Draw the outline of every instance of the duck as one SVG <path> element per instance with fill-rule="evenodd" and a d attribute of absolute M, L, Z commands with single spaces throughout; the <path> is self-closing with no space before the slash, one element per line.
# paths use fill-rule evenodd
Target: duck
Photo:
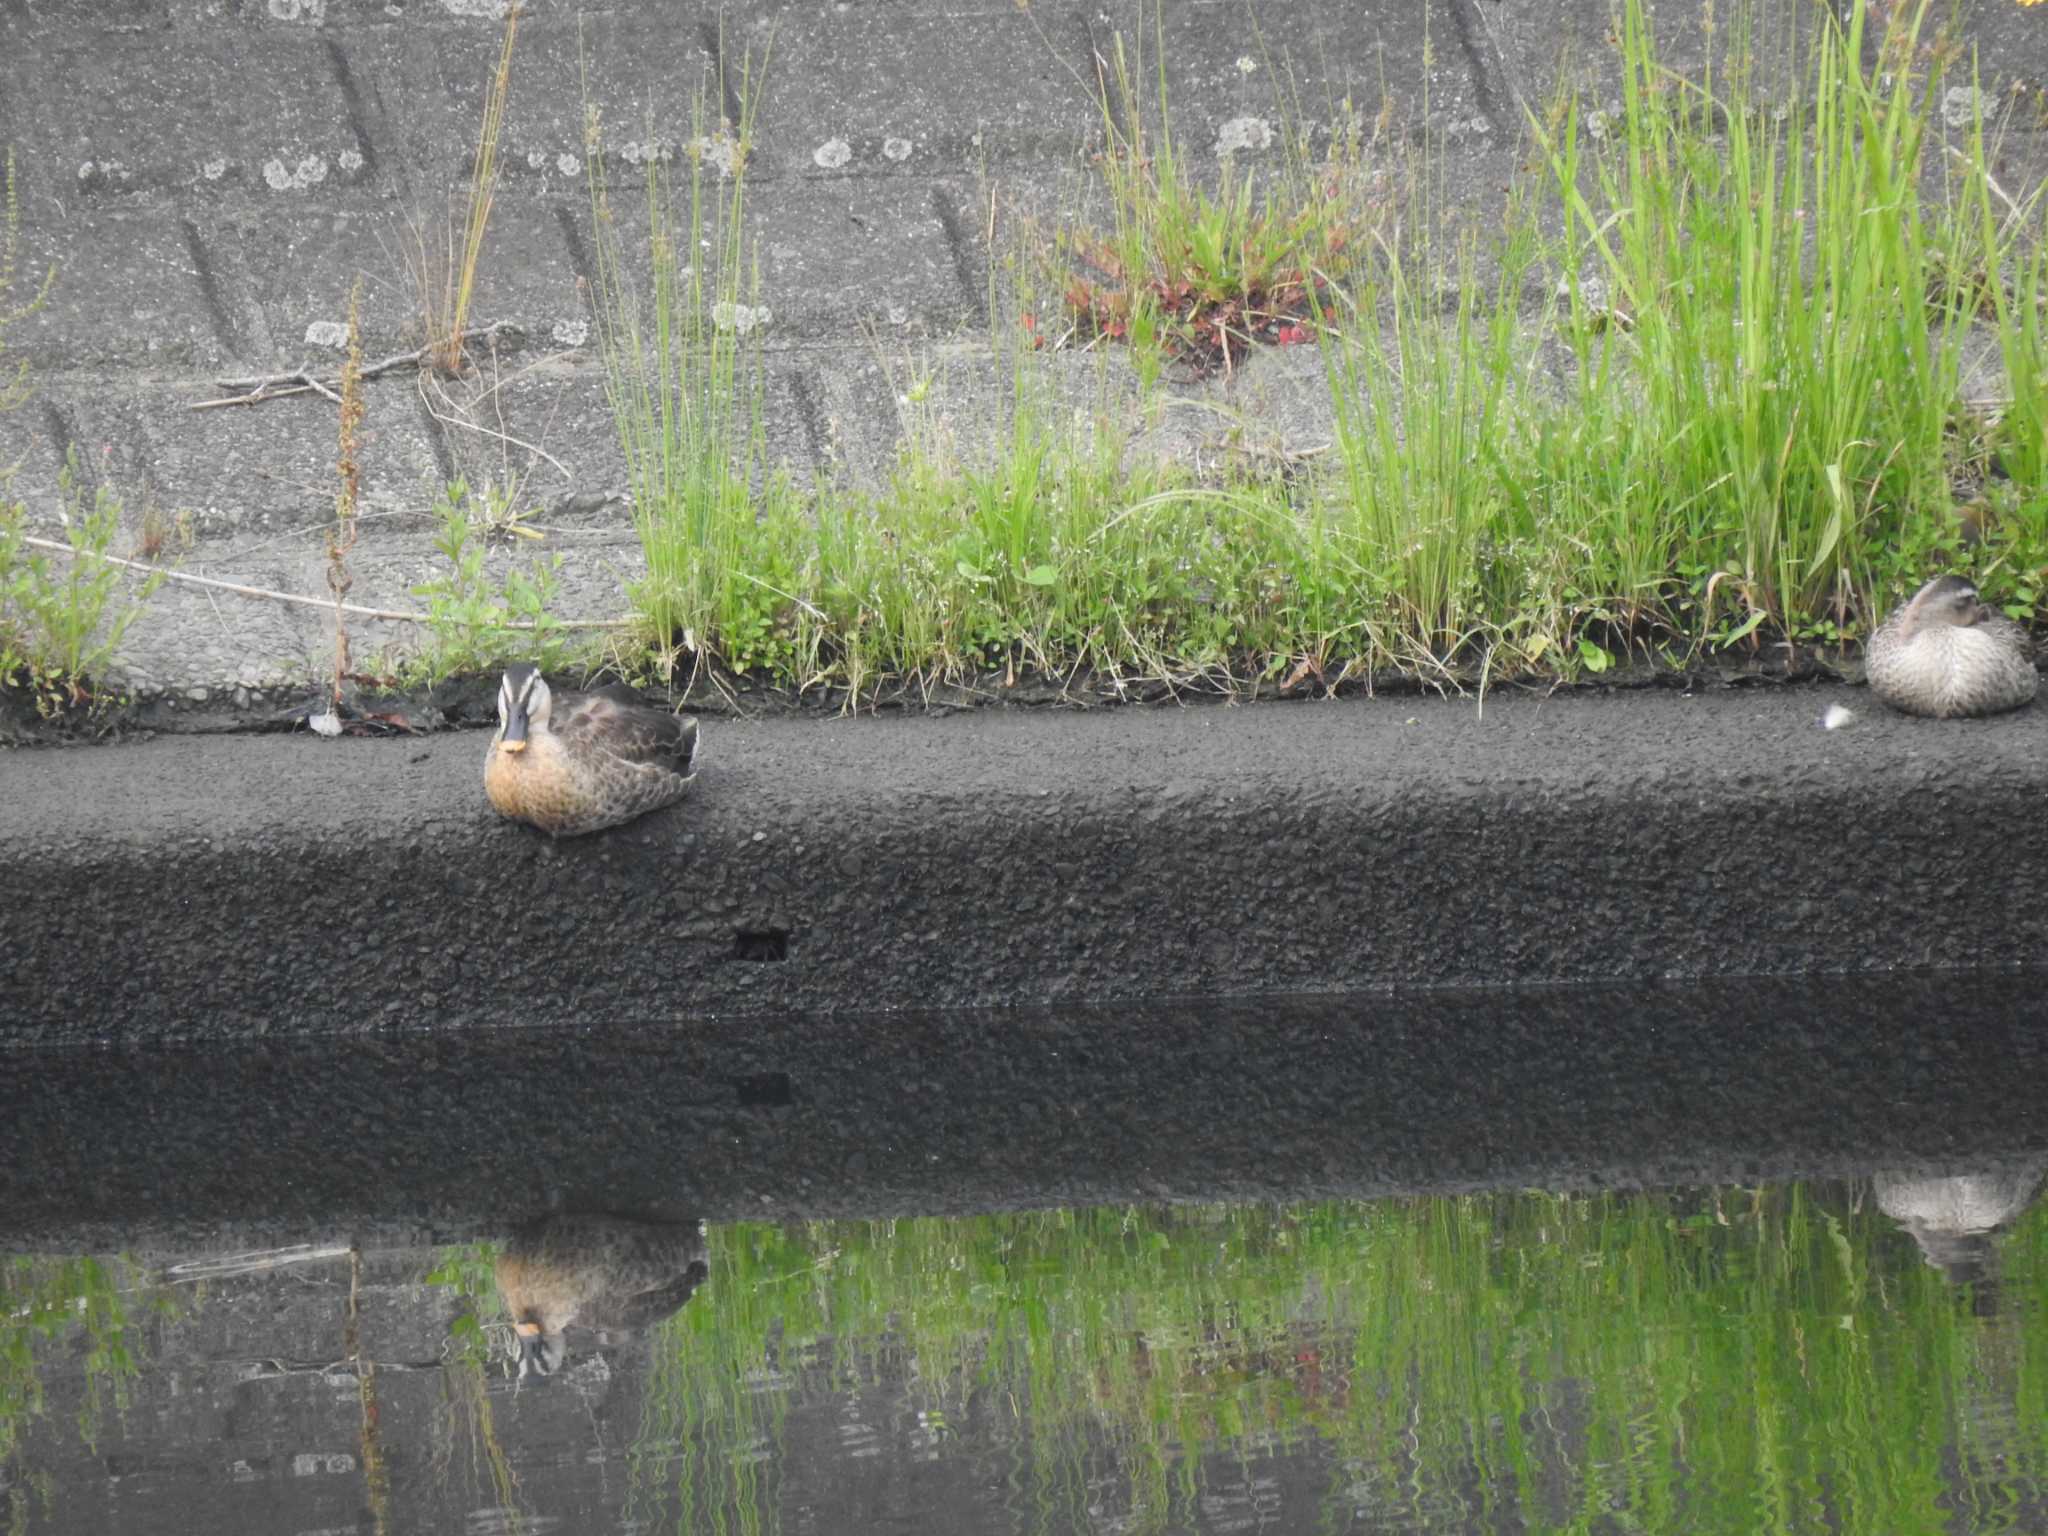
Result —
<path fill-rule="evenodd" d="M 564 1332 L 573 1325 L 596 1331 L 605 1345 L 636 1334 L 679 1311 L 708 1277 L 707 1250 L 701 1221 L 653 1221 L 602 1213 L 569 1211 L 541 1215 L 516 1226 L 495 1259 L 494 1275 L 501 1298 L 512 1319 L 519 1378 L 534 1372 L 544 1378 L 557 1373 L 569 1355 Z"/>
<path fill-rule="evenodd" d="M 485 763 L 484 784 L 490 802 L 503 817 L 530 824 L 556 838 L 585 835 L 621 824 L 678 800 L 694 777 L 698 740 L 697 720 L 639 703 L 632 691 L 620 688 L 555 696 L 536 665 L 521 662 L 505 669 L 498 694 L 499 724 Z"/>
<path fill-rule="evenodd" d="M 2039 679 L 2032 660 L 2032 646 L 2026 629 L 1981 602 L 1975 584 L 1951 573 L 1931 579 L 1878 627 L 1866 646 L 1867 679 L 1876 696 L 1900 712 L 1938 718 L 1988 715 L 2019 708 L 2035 697 Z"/>
<path fill-rule="evenodd" d="M 2048 1179 L 2048 1159 L 2035 1158 L 1973 1174 L 1931 1177 L 1899 1171 L 1880 1171 L 1872 1179 L 1879 1209 L 1912 1236 L 1927 1263 L 1958 1284 L 1989 1279 L 1998 1258 L 1998 1239 L 2031 1205 Z"/>

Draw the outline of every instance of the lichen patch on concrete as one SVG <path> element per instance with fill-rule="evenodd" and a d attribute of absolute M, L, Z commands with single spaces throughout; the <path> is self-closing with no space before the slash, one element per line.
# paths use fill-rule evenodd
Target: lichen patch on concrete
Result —
<path fill-rule="evenodd" d="M 277 192 L 304 191 L 325 181 L 329 172 L 328 162 L 319 154 L 307 154 L 288 166 L 282 157 L 274 157 L 263 163 L 262 172 L 265 183 Z"/>
<path fill-rule="evenodd" d="M 720 328 L 744 335 L 756 329 L 766 327 L 772 319 L 772 310 L 767 306 L 721 301 L 713 305 L 712 312 L 713 323 Z"/>
<path fill-rule="evenodd" d="M 1269 148 L 1274 139 L 1274 131 L 1269 120 L 1256 115 L 1244 115 L 1229 119 L 1220 126 L 1214 152 L 1219 157 L 1246 150 L 1256 151 Z"/>

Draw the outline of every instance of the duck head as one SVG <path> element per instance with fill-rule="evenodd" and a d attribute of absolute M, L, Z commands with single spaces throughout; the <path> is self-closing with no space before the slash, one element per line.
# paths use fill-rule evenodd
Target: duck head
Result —
<path fill-rule="evenodd" d="M 1942 625 L 1961 627 L 1975 625 L 1988 616 L 1989 611 L 1980 601 L 1977 587 L 1967 579 L 1953 575 L 1943 575 L 1927 582 L 1908 603 L 1908 628 L 1915 631 Z"/>
<path fill-rule="evenodd" d="M 502 677 L 498 700 L 500 725 L 495 739 L 498 749 L 510 753 L 524 752 L 530 733 L 546 731 L 552 698 L 547 684 L 534 664 L 518 663 L 507 668 Z"/>
<path fill-rule="evenodd" d="M 547 1332 L 539 1321 L 529 1315 L 516 1321 L 514 1354 L 518 1362 L 518 1375 L 522 1379 L 531 1372 L 545 1378 L 555 1373 L 562 1363 L 566 1352 L 561 1334 Z"/>

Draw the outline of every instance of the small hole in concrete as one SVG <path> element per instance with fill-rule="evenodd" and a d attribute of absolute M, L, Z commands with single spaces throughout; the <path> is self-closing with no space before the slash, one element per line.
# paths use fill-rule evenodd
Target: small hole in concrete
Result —
<path fill-rule="evenodd" d="M 782 1071 L 755 1075 L 739 1079 L 736 1084 L 738 1102 L 741 1107 L 767 1106 L 772 1107 L 788 1106 L 792 1101 L 791 1081 L 788 1074 Z"/>
<path fill-rule="evenodd" d="M 734 958 L 741 961 L 766 963 L 785 961 L 788 953 L 788 933 L 779 929 L 751 930 L 742 929 L 735 932 Z"/>

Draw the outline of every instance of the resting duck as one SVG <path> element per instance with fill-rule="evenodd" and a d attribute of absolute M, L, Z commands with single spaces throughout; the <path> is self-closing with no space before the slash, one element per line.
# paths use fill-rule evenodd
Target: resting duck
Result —
<path fill-rule="evenodd" d="M 698 739 L 697 720 L 622 699 L 609 691 L 555 697 L 535 666 L 521 662 L 504 671 L 498 701 L 500 725 L 489 751 L 483 779 L 491 803 L 504 816 L 529 823 L 555 837 L 581 835 L 617 825 L 677 800 L 691 780 Z"/>
<path fill-rule="evenodd" d="M 2033 1158 L 1992 1172 L 1924 1178 L 1901 1172 L 1878 1172 L 1873 1181 L 1879 1209 L 1908 1232 L 1921 1249 L 1925 1262 L 1958 1283 L 1981 1282 L 1993 1278 L 1998 1257 L 1998 1238 L 2029 1208 L 2048 1176 L 2048 1159 Z"/>
<path fill-rule="evenodd" d="M 611 1343 L 656 1324 L 679 1310 L 708 1276 L 706 1243 L 700 1222 L 653 1222 L 596 1213 L 564 1213 L 541 1216 L 516 1228 L 494 1263 L 497 1286 L 513 1320 L 520 1377 L 533 1371 L 546 1378 L 560 1368 L 567 1355 L 564 1331 L 573 1324 L 600 1332 L 600 1343 Z"/>
<path fill-rule="evenodd" d="M 1945 574 L 1926 583 L 1907 603 L 1890 615 L 1871 637 L 1866 651 L 1867 677 L 1873 692 L 1891 707 L 1907 713 L 1942 718 L 1991 714 L 2018 708 L 2034 698 L 2039 682 L 2026 629 L 1980 602 L 1976 586 L 1964 578 Z"/>

